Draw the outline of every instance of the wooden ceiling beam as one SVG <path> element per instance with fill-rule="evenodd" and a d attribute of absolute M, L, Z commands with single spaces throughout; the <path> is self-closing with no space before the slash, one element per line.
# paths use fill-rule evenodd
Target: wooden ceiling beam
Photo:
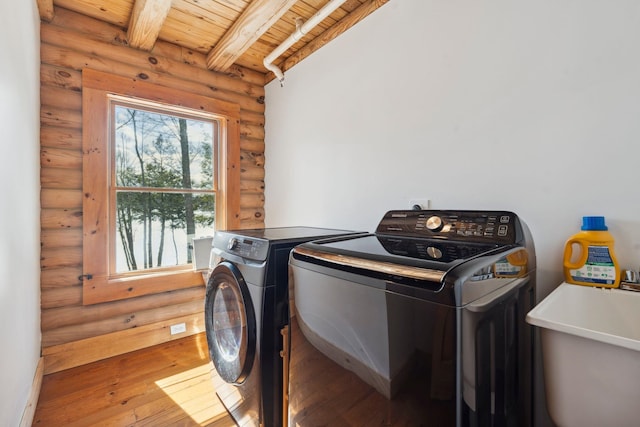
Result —
<path fill-rule="evenodd" d="M 135 2 L 129 22 L 129 26 L 127 34 L 128 42 L 131 47 L 149 51 L 153 48 L 158 36 L 171 8 L 172 0 L 135 0 Z"/>
<path fill-rule="evenodd" d="M 225 71 L 282 16 L 295 4 L 297 0 L 254 0 L 243 12 L 241 15 L 227 31 L 222 38 L 210 52 L 207 57 L 207 65 L 209 69 L 220 71 Z"/>
<path fill-rule="evenodd" d="M 54 16 L 54 9 L 53 0 L 37 0 L 37 4 L 39 12 L 40 19 L 47 22 L 51 22 Z"/>

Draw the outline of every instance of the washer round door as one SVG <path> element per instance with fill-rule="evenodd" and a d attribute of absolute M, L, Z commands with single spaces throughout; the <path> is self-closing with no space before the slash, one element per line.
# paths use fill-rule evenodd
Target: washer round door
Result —
<path fill-rule="evenodd" d="M 216 266 L 210 276 L 207 286 L 205 304 L 205 313 L 206 333 L 210 356 L 220 377 L 228 383 L 237 384 L 243 383 L 251 370 L 255 356 L 256 346 L 256 319 L 248 288 L 246 283 L 237 267 L 230 262 L 224 261 Z"/>

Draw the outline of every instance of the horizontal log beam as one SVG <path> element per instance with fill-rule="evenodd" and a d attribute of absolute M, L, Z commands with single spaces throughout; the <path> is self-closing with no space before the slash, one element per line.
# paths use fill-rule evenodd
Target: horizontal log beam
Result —
<path fill-rule="evenodd" d="M 93 362 L 158 344 L 205 331 L 203 312 L 200 312 L 170 319 L 128 330 L 115 332 L 54 346 L 43 348 L 44 364 L 44 374 L 48 374 Z M 183 334 L 170 335 L 170 326 L 177 323 L 185 323 L 187 329 Z"/>
<path fill-rule="evenodd" d="M 82 190 L 77 189 L 42 188 L 41 193 L 41 209 L 64 209 L 80 211 L 82 207 Z"/>
<path fill-rule="evenodd" d="M 51 250 L 63 247 L 74 247 L 81 248 L 82 244 L 82 229 L 78 227 L 76 228 L 43 228 L 41 231 L 41 243 L 42 249 Z M 71 279 L 70 284 L 74 284 L 76 279 L 82 272 L 78 272 L 68 277 Z"/>
<path fill-rule="evenodd" d="M 112 322 L 129 324 L 125 320 L 137 316 L 137 313 L 145 312 L 150 310 L 156 313 L 149 317 L 154 318 L 173 311 L 167 307 L 174 305 L 180 305 L 197 301 L 203 302 L 205 288 L 200 286 L 155 295 L 131 299 L 112 304 L 114 303 L 87 306 L 79 305 L 58 308 L 44 311 L 41 318 L 43 331 L 50 331 L 79 324 L 86 324 L 94 322 L 105 324 Z M 74 340 L 80 339 L 77 336 Z"/>
<path fill-rule="evenodd" d="M 82 142 L 81 129 L 70 129 L 53 126 L 41 125 L 40 132 L 40 139 L 41 147 L 76 149 L 81 150 Z"/>
<path fill-rule="evenodd" d="M 51 148 L 42 148 L 40 154 L 41 167 L 61 168 L 66 169 L 80 169 L 82 166 L 82 152 L 79 150 L 75 150 Z"/>
<path fill-rule="evenodd" d="M 82 324 L 59 328 L 51 330 L 46 330 L 43 325 L 42 342 L 43 347 L 47 347 L 61 343 L 75 341 L 79 339 L 84 339 L 109 333 L 120 330 L 134 329 L 167 319 L 188 315 L 195 313 L 202 312 L 203 306 L 202 301 L 192 301 L 178 304 L 174 304 L 155 309 L 144 310 L 114 318 L 107 319 L 103 321 L 93 321 Z"/>
<path fill-rule="evenodd" d="M 39 11 L 40 19 L 44 21 L 49 22 L 54 18 L 54 7 L 53 0 L 37 0 L 37 5 Z"/>
<path fill-rule="evenodd" d="M 44 289 L 57 287 L 80 286 L 82 284 L 79 278 L 82 274 L 82 269 L 79 265 L 77 266 L 51 268 L 41 271 L 41 288 Z M 81 236 L 81 230 L 79 232 Z"/>
<path fill-rule="evenodd" d="M 43 229 L 55 229 L 82 228 L 82 211 L 79 207 L 75 209 L 41 209 L 41 225 Z"/>

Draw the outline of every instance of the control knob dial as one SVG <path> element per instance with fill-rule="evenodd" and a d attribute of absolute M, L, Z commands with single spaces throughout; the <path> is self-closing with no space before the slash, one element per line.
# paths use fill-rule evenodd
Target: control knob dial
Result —
<path fill-rule="evenodd" d="M 441 230 L 442 230 L 444 224 L 442 220 L 439 216 L 433 216 L 429 217 L 426 222 L 426 225 L 427 229 L 433 232 L 437 232 Z"/>
<path fill-rule="evenodd" d="M 227 244 L 227 248 L 228 250 L 232 250 L 237 248 L 239 243 L 237 238 L 235 237 L 231 237 L 233 238 L 230 238 Z"/>
<path fill-rule="evenodd" d="M 438 248 L 434 246 L 430 246 L 428 247 L 427 248 L 427 253 L 430 257 L 434 259 L 438 259 L 442 258 L 443 254 L 441 250 Z"/>

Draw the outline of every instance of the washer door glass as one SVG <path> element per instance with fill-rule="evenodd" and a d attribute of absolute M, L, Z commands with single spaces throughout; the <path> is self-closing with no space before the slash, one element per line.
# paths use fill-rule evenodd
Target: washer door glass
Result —
<path fill-rule="evenodd" d="M 218 264 L 211 274 L 207 287 L 205 306 L 206 327 L 210 356 L 220 377 L 228 383 L 239 384 L 245 380 L 252 367 L 255 354 L 256 332 L 254 311 L 246 283 L 235 265 L 226 261 Z"/>

